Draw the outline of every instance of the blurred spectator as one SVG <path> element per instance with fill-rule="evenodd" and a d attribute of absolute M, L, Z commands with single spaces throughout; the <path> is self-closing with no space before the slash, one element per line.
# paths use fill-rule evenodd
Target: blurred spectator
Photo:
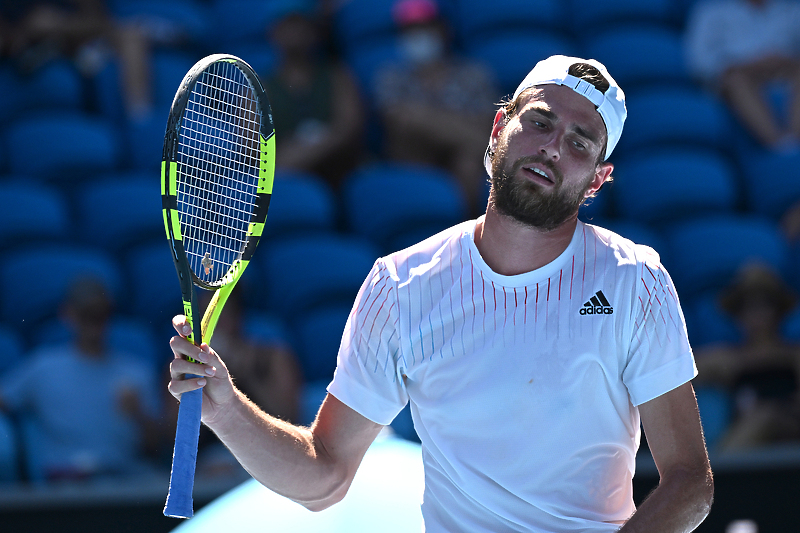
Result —
<path fill-rule="evenodd" d="M 15 416 L 24 428 L 26 448 L 24 452 L 30 466 L 29 476 L 34 480 L 79 479 L 110 475 L 129 476 L 148 472 L 146 455 L 156 453 L 165 434 L 160 423 L 160 399 L 164 397 L 156 390 L 150 366 L 144 365 L 136 370 L 136 353 L 124 353 L 108 347 L 106 338 L 108 321 L 112 313 L 112 303 L 105 287 L 95 279 L 84 278 L 76 281 L 71 287 L 61 310 L 62 319 L 68 324 L 74 336 L 69 343 L 41 347 L 3 375 L 0 385 L 0 407 Z"/>
<path fill-rule="evenodd" d="M 31 74 L 52 60 L 63 57 L 71 59 L 84 77 L 91 78 L 97 74 L 112 55 L 116 55 L 122 66 L 120 84 L 129 117 L 136 119 L 147 114 L 151 108 L 149 53 L 149 41 L 145 33 L 139 25 L 115 20 L 109 13 L 104 0 L 43 0 L 30 2 L 25 0 L 3 0 L 0 14 L 4 20 L 1 26 L 0 55 L 10 57 L 22 74 Z"/>
<path fill-rule="evenodd" d="M 794 151 L 800 149 L 800 3 L 793 0 L 707 0 L 696 3 L 687 23 L 687 46 L 689 63 L 696 76 L 726 99 L 734 113 L 757 140 L 766 147 L 781 151 Z M 771 104 L 768 89 L 775 84 L 783 84 L 792 94 L 788 117 L 780 116 Z"/>
<path fill-rule="evenodd" d="M 247 335 L 243 330 L 244 311 L 239 290 L 233 290 L 220 316 L 210 344 L 218 352 L 225 355 L 225 360 L 231 374 L 236 380 L 237 387 L 266 412 L 276 417 L 297 423 L 299 415 L 299 399 L 302 380 L 298 363 L 290 347 L 278 339 L 272 342 L 257 340 Z M 203 298 L 209 298 L 211 293 L 205 293 Z"/>
<path fill-rule="evenodd" d="M 360 159 L 365 116 L 360 94 L 355 81 L 345 66 L 330 56 L 325 41 L 327 35 L 314 2 L 307 0 L 276 0 L 282 4 L 278 19 L 268 31 L 269 40 L 279 55 L 277 70 L 263 79 L 272 110 L 277 136 L 277 149 L 276 164 L 280 167 L 312 173 L 323 178 L 336 188 L 344 176 L 358 164 Z"/>
<path fill-rule="evenodd" d="M 498 92 L 488 69 L 453 54 L 449 29 L 434 0 L 400 0 L 394 5 L 393 14 L 399 30 L 399 41 L 404 60 L 402 64 L 386 65 L 376 76 L 375 98 L 383 123 L 387 156 L 391 159 L 440 166 L 458 178 L 472 215 L 485 209 L 479 203 L 486 177 L 482 156 L 487 142 L 486 129 L 494 115 L 494 100 Z"/>
<path fill-rule="evenodd" d="M 721 294 L 720 303 L 724 311 L 734 319 L 741 333 L 742 339 L 738 344 L 713 347 L 697 352 L 698 386 L 710 384 L 723 386 L 733 395 L 735 413 L 731 426 L 723 437 L 720 446 L 723 451 L 746 449 L 786 441 L 800 441 L 800 345 L 789 342 L 781 334 L 781 324 L 796 304 L 796 299 L 791 290 L 773 270 L 760 264 L 750 264 L 743 267 L 731 285 Z"/>

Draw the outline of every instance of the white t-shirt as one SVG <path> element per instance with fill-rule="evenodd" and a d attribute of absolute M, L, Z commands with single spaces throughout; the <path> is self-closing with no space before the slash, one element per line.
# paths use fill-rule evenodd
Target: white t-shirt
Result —
<path fill-rule="evenodd" d="M 555 261 L 535 271 L 515 276 L 498 275 L 485 264 L 474 243 L 475 220 L 455 226 L 416 245 L 378 260 L 360 291 L 345 328 L 335 375 L 328 392 L 372 421 L 388 425 L 408 401 L 422 445 L 426 485 L 422 510 L 427 532 L 614 532 L 633 513 L 632 482 L 640 434 L 638 406 L 694 378 L 696 370 L 676 292 L 656 253 L 602 228 L 579 223 L 570 245 Z"/>

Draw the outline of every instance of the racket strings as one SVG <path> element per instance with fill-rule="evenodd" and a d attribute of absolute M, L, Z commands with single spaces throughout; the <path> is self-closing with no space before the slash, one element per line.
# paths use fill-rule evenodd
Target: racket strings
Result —
<path fill-rule="evenodd" d="M 186 253 L 193 271 L 198 278 L 211 285 L 218 284 L 234 263 L 240 258 L 246 244 L 257 197 L 261 144 L 260 131 L 261 113 L 253 92 L 246 78 L 236 66 L 230 63 L 217 63 L 204 72 L 196 83 L 183 116 L 178 153 L 178 207 Z"/>

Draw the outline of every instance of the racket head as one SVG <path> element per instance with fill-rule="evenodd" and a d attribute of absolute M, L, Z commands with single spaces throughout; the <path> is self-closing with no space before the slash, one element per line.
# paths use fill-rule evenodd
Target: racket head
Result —
<path fill-rule="evenodd" d="M 267 96 L 258 77 L 250 66 L 238 57 L 226 54 L 215 54 L 199 60 L 183 79 L 173 101 L 167 122 L 162 159 L 162 208 L 166 233 L 171 244 L 174 261 L 181 281 L 185 309 L 192 298 L 187 292 L 194 285 L 209 290 L 215 290 L 238 279 L 252 256 L 262 233 L 271 197 L 275 162 L 274 126 Z"/>

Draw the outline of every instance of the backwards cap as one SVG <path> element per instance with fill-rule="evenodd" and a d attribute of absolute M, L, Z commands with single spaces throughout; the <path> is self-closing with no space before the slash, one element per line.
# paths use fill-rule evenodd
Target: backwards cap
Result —
<path fill-rule="evenodd" d="M 608 140 L 604 160 L 608 158 L 619 141 L 627 114 L 624 93 L 617 83 L 610 75 L 604 65 L 593 59 L 585 59 L 560 55 L 554 55 L 537 63 L 520 84 L 514 94 L 512 100 L 516 99 L 523 91 L 531 87 L 549 84 L 563 85 L 569 87 L 589 100 L 595 105 L 606 126 Z M 573 76 L 568 73 L 569 68 L 576 63 L 586 63 L 597 68 L 610 84 L 609 89 L 604 93 L 600 92 L 594 85 L 580 78 Z M 489 163 L 487 154 L 486 162 L 487 170 L 491 168 Z"/>

